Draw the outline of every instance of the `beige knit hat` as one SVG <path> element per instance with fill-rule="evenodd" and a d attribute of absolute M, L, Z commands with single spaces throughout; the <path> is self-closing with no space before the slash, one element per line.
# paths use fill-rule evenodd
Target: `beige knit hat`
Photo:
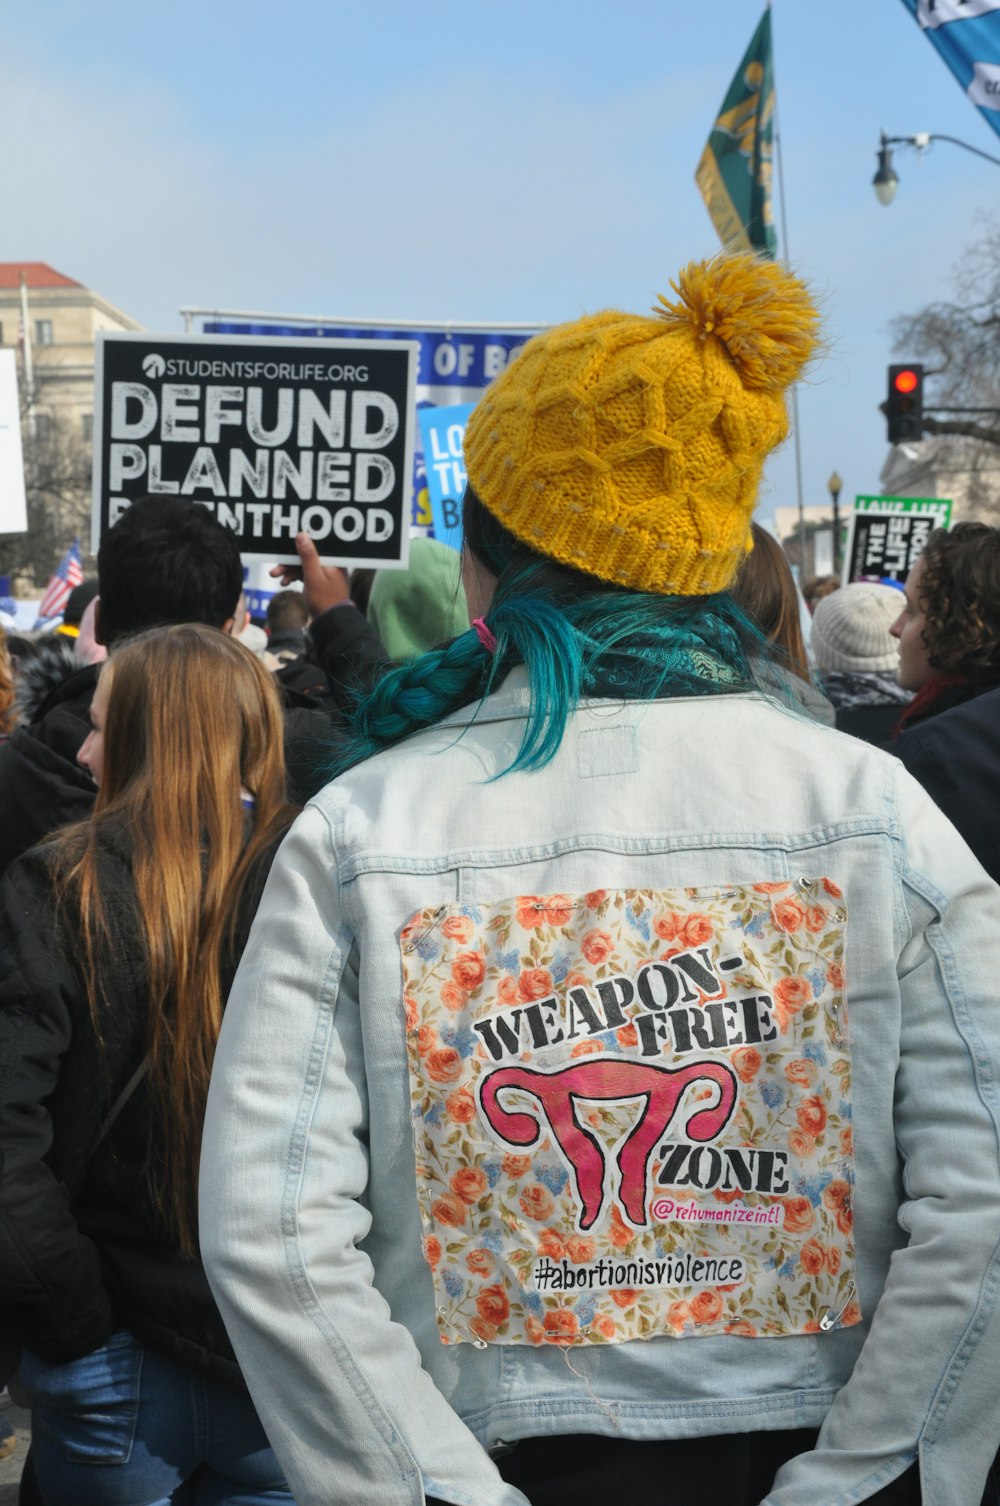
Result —
<path fill-rule="evenodd" d="M 896 670 L 898 662 L 897 644 L 888 631 L 904 606 L 903 594 L 895 588 L 875 583 L 858 582 L 841 587 L 819 601 L 812 619 L 810 645 L 813 658 L 818 672 L 847 671 L 876 673 Z"/>

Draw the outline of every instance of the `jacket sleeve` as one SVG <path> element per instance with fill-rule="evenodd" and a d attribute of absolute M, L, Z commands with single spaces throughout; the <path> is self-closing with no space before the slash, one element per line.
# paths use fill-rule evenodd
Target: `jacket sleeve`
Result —
<path fill-rule="evenodd" d="M 922 1499 L 929 1506 L 978 1501 L 1000 1440 L 996 1398 L 1000 1358 L 1000 1024 L 996 982 L 1000 972 L 1000 892 L 972 856 L 959 834 L 906 772 L 899 769 L 900 877 L 896 907 L 900 1028 L 892 1114 L 904 1190 L 898 1220 L 907 1242 L 893 1254 L 882 1294 L 858 1293 L 870 1330 L 850 1379 L 838 1394 L 824 1422 L 816 1449 L 783 1467 L 765 1506 L 844 1498 L 843 1463 L 849 1461 L 855 1481 L 866 1467 L 870 1495 L 898 1472 L 901 1460 L 920 1459 Z M 859 1199 L 855 1217 L 858 1239 L 864 1238 L 865 1206 Z M 852 1039 L 852 1055 L 866 1051 L 865 1039 Z"/>
<path fill-rule="evenodd" d="M 77 994 L 77 985 L 54 947 L 52 907 L 43 863 L 33 855 L 17 861 L 0 885 L 0 1316 L 29 1349 L 51 1362 L 65 1362 L 94 1350 L 114 1331 L 113 1317 L 96 1247 L 78 1231 L 66 1195 L 46 1159 L 54 1136 L 47 1101 L 57 1082 L 61 1063 L 73 1046 L 73 1009 L 86 1008 Z"/>
<path fill-rule="evenodd" d="M 200 1229 L 204 1264 L 246 1380 L 299 1506 L 328 1506 L 331 1499 L 359 1506 L 419 1506 L 426 1494 L 464 1506 L 527 1506 L 521 1494 L 503 1482 L 492 1461 L 424 1371 L 413 1337 L 393 1317 L 375 1285 L 369 1256 L 358 1247 L 371 1223 L 363 1202 L 368 1179 L 367 1096 L 352 937 L 336 887 L 336 855 L 325 816 L 310 806 L 299 818 L 277 856 L 229 999 L 215 1061 L 204 1134 L 200 1192 Z"/>
<path fill-rule="evenodd" d="M 987 697 L 960 708 L 964 717 L 970 718 L 957 729 L 953 715 L 929 717 L 905 732 L 889 747 L 944 814 L 953 822 L 981 863 L 995 879 L 1000 873 L 1000 810 L 994 797 L 997 770 L 996 741 L 992 718 L 984 725 Z"/>
<path fill-rule="evenodd" d="M 66 714 L 61 718 L 67 738 L 55 738 L 51 724 L 29 730 L 17 725 L 8 740 L 0 745 L 0 876 L 33 845 L 47 838 L 59 827 L 87 817 L 94 804 L 95 787 L 87 771 L 73 761 L 74 754 L 68 752 L 72 730 L 72 719 Z M 77 745 L 82 744 L 85 729 Z"/>
<path fill-rule="evenodd" d="M 338 708 L 341 713 L 349 711 L 357 694 L 371 690 L 390 663 L 386 649 L 363 613 L 351 603 L 343 603 L 328 609 L 312 621 L 309 631 L 315 658 L 327 675 Z"/>

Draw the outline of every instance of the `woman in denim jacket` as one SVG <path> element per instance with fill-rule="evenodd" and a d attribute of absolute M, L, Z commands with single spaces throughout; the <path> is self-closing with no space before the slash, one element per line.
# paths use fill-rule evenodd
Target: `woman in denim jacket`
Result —
<path fill-rule="evenodd" d="M 1000 895 L 951 827 L 894 759 L 809 721 L 755 689 L 760 645 L 727 591 L 745 551 L 764 458 L 787 431 L 783 394 L 815 346 L 816 317 L 803 286 L 778 266 L 739 256 L 687 268 L 653 319 L 606 312 L 532 340 L 484 396 L 466 432 L 465 577 L 473 630 L 387 677 L 358 713 L 356 762 L 307 807 L 278 853 L 227 1009 L 209 1095 L 200 1191 L 203 1257 L 250 1388 L 300 1506 L 599 1502 L 840 1506 L 862 1501 L 978 1506 L 996 1446 L 1000 1200 L 995 979 L 1000 963 Z"/>

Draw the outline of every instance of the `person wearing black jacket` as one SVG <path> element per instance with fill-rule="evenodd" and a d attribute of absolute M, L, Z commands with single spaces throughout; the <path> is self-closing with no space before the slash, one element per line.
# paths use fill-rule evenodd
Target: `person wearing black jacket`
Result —
<path fill-rule="evenodd" d="M 959 524 L 950 531 L 934 529 L 922 557 L 910 571 L 905 587 L 905 606 L 890 630 L 899 647 L 898 681 L 902 688 L 917 693 L 900 720 L 897 737 L 889 746 L 959 830 L 991 877 L 1000 883 L 1000 631 L 1000 529 L 972 522 Z"/>
<path fill-rule="evenodd" d="M 229 633 L 242 589 L 242 569 L 237 538 L 200 505 L 183 498 L 158 496 L 139 500 L 126 511 L 102 541 L 98 559 L 98 636 L 110 649 L 134 633 L 173 623 L 198 622 Z M 25 724 L 20 724 L 0 747 L 0 875 L 25 850 L 66 824 L 86 818 L 94 802 L 94 782 L 75 760 L 88 731 L 88 715 L 100 667 L 88 664 L 61 677 Z M 329 680 L 333 696 L 325 706 L 290 687 L 281 687 L 284 715 L 284 739 L 290 798 L 301 804 L 325 782 L 325 771 L 355 684 L 367 684 L 385 657 L 383 646 L 360 612 L 350 604 L 344 572 L 321 568 L 312 543 L 303 535 L 315 561 L 313 611 L 323 613 L 313 624 L 314 651 Z"/>
<path fill-rule="evenodd" d="M 140 637 L 121 648 L 102 671 L 80 760 L 100 786 L 94 816 L 18 859 L 0 886 L 0 1333 L 24 1347 L 17 1379 L 32 1397 L 34 1466 L 49 1506 L 132 1506 L 169 1497 L 196 1481 L 214 1502 L 253 1506 L 292 1501 L 248 1394 L 198 1256 L 195 1202 L 202 1115 L 222 1008 L 275 847 L 295 811 L 285 804 L 279 699 L 266 669 L 231 638 L 202 625 L 184 625 Z"/>

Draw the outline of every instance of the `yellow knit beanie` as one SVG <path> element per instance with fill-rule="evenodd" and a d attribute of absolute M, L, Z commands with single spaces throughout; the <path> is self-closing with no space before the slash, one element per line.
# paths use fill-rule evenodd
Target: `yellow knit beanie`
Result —
<path fill-rule="evenodd" d="M 750 525 L 765 458 L 788 434 L 784 391 L 797 378 L 818 343 L 818 316 L 804 284 L 776 263 L 741 254 L 688 265 L 671 285 L 679 302 L 661 296 L 652 318 L 608 310 L 552 329 L 530 340 L 484 394 L 465 430 L 468 481 L 486 508 L 519 540 L 543 555 L 610 582 L 647 592 L 696 596 L 726 589 L 751 545 Z"/>

